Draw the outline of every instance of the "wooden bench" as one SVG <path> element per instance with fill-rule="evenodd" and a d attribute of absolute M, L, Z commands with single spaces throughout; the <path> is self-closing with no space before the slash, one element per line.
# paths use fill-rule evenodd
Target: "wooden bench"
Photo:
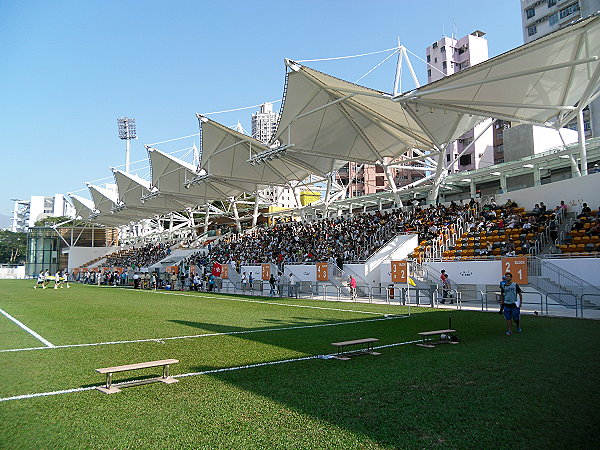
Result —
<path fill-rule="evenodd" d="M 333 343 L 331 345 L 338 348 L 338 352 L 336 356 L 333 357 L 336 359 L 345 360 L 349 360 L 351 356 L 361 355 L 365 354 L 376 355 L 380 355 L 380 353 L 373 351 L 373 343 L 379 340 L 376 338 L 366 338 L 364 339 L 353 340 Z M 348 346 L 357 345 L 361 344 L 367 344 L 367 348 L 350 352 L 344 352 L 344 348 Z"/>
<path fill-rule="evenodd" d="M 436 341 L 426 340 L 426 337 L 439 335 L 453 333 L 457 331 L 453 329 L 444 329 L 446 330 L 441 330 L 421 332 L 417 333 L 422 337 L 422 342 L 415 345 L 428 348 L 433 348 L 437 345 L 442 344 L 457 344 L 460 342 L 453 342 L 449 340 L 444 340 L 440 339 Z"/>
<path fill-rule="evenodd" d="M 104 393 L 109 394 L 115 393 L 120 391 L 119 388 L 112 386 L 112 373 L 121 372 L 146 368 L 163 366 L 163 376 L 154 378 L 135 381 L 120 384 L 120 387 L 126 387 L 157 382 L 162 382 L 168 384 L 179 382 L 169 375 L 169 365 L 180 362 L 175 359 L 165 359 L 167 360 L 162 360 L 138 363 L 120 366 L 110 367 L 95 369 L 97 373 L 106 374 L 106 383 L 105 387 L 96 387 L 96 389 Z"/>

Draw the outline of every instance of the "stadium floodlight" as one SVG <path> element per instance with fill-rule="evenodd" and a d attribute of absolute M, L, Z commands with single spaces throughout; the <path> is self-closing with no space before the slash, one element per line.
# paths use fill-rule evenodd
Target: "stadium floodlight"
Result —
<path fill-rule="evenodd" d="M 135 119 L 129 118 L 124 117 L 124 118 L 117 118 L 118 130 L 119 138 L 126 141 L 126 161 L 125 172 L 129 174 L 130 160 L 130 140 L 137 138 L 136 132 L 136 128 Z"/>
<path fill-rule="evenodd" d="M 262 164 L 263 163 L 277 158 L 284 157 L 286 154 L 287 149 L 293 147 L 293 144 L 283 146 L 271 148 L 262 152 L 256 154 L 246 161 L 247 162 L 252 165 Z"/>

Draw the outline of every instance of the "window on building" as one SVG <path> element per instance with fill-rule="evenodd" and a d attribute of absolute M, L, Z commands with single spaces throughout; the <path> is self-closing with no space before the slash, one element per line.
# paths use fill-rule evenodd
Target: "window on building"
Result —
<path fill-rule="evenodd" d="M 560 11 L 560 15 L 559 13 L 561 19 L 570 15 L 578 11 L 579 11 L 579 3 L 575 3 Z"/>
<path fill-rule="evenodd" d="M 446 161 L 449 162 L 450 162 L 451 158 L 451 156 L 452 155 L 448 154 L 446 156 Z"/>
<path fill-rule="evenodd" d="M 499 144 L 501 145 L 496 146 L 496 150 L 498 153 L 502 153 L 503 151 L 503 144 Z"/>
<path fill-rule="evenodd" d="M 536 25 L 534 25 L 527 28 L 528 32 L 528 36 L 531 36 L 537 33 L 537 29 Z"/>
<path fill-rule="evenodd" d="M 384 168 L 381 166 L 375 166 L 376 173 L 384 173 Z"/>
<path fill-rule="evenodd" d="M 377 176 L 376 179 L 376 186 L 384 186 L 385 182 L 384 181 L 384 177 L 380 176 Z"/>
<path fill-rule="evenodd" d="M 559 16 L 558 13 L 556 13 L 550 16 L 549 17 L 549 26 L 553 26 L 557 24 L 559 20 Z"/>
<path fill-rule="evenodd" d="M 447 62 L 445 61 L 444 60 L 442 65 L 443 69 L 446 69 L 447 67 Z"/>
<path fill-rule="evenodd" d="M 467 51 L 468 47 L 469 46 L 465 45 L 461 47 L 458 50 L 459 55 L 462 54 Z"/>
<path fill-rule="evenodd" d="M 427 61 L 429 64 L 431 59 L 430 55 L 427 55 Z"/>
<path fill-rule="evenodd" d="M 428 69 L 427 72 L 428 77 L 431 77 L 431 69 Z"/>
<path fill-rule="evenodd" d="M 443 47 L 440 47 L 440 51 L 443 52 L 445 52 L 445 46 L 441 46 Z"/>
<path fill-rule="evenodd" d="M 500 131 L 498 133 L 497 131 L 496 138 L 499 139 L 503 139 L 503 133 L 504 132 Z"/>
<path fill-rule="evenodd" d="M 434 42 L 432 46 L 435 50 L 438 46 L 437 42 L 436 41 L 435 44 Z"/>
<path fill-rule="evenodd" d="M 548 9 L 549 8 L 556 5 L 557 1 L 558 0 L 548 0 L 547 7 L 548 5 Z"/>
<path fill-rule="evenodd" d="M 463 166 L 471 165 L 472 163 L 472 154 L 464 154 L 466 155 L 462 155 L 459 159 L 459 164 Z"/>
<path fill-rule="evenodd" d="M 435 63 L 439 62 L 437 60 L 437 58 L 438 57 L 434 58 L 434 63 Z"/>
<path fill-rule="evenodd" d="M 530 8 L 526 10 L 526 15 L 527 19 L 530 19 L 534 17 L 535 15 L 535 8 Z"/>

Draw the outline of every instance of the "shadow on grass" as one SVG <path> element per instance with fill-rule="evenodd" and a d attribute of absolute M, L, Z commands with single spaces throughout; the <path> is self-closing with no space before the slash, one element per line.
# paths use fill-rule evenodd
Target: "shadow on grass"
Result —
<path fill-rule="evenodd" d="M 581 386 L 554 382 L 576 376 L 581 351 L 591 352 L 590 337 L 583 333 L 571 332 L 565 342 L 564 321 L 527 317 L 524 335 L 507 337 L 503 334 L 503 320 L 495 313 L 452 312 L 452 325 L 464 339 L 460 345 L 426 349 L 411 344 L 381 349 L 381 356 L 360 356 L 347 361 L 314 359 L 213 373 L 207 375 L 222 382 L 270 400 L 281 406 L 281 421 L 272 424 L 273 429 L 286 430 L 285 417 L 293 410 L 344 429 L 353 434 L 386 447 L 465 447 L 466 443 L 476 443 L 481 447 L 498 446 L 498 432 L 505 424 L 499 411 L 514 411 L 528 428 L 513 428 L 514 446 L 555 447 L 558 442 L 586 446 L 592 442 L 594 418 L 575 413 L 578 407 L 588 410 L 593 403 L 588 397 L 594 383 L 590 379 Z M 291 333 L 241 333 L 235 336 L 243 340 L 289 348 L 309 355 L 332 353 L 331 341 L 377 336 L 382 344 L 413 340 L 419 331 L 445 328 L 448 324 L 448 312 L 437 310 L 416 315 L 409 320 L 385 320 L 326 327 L 301 329 Z M 197 322 L 175 321 L 194 327 L 220 332 L 246 331 L 240 328 Z M 520 382 L 506 390 L 506 378 L 518 372 Z M 305 317 L 294 317 L 292 321 L 281 321 L 280 328 L 307 321 Z M 222 368 L 200 365 L 190 369 L 201 372 Z M 558 367 L 555 360 L 559 354 L 564 362 Z M 560 411 L 560 421 L 556 422 L 555 411 Z M 598 365 L 597 353 L 592 363 Z M 577 432 L 565 433 L 574 427 Z"/>
<path fill-rule="evenodd" d="M 155 378 L 162 375 L 162 370 L 160 373 L 144 375 L 136 376 L 131 376 L 127 378 L 116 378 L 113 373 L 113 378 L 112 383 L 115 384 L 125 383 L 135 381 L 145 380 Z M 79 387 L 83 388 L 101 386 L 105 385 L 106 378 L 104 374 L 101 374 L 102 378 L 96 383 L 84 384 L 80 385 Z"/>

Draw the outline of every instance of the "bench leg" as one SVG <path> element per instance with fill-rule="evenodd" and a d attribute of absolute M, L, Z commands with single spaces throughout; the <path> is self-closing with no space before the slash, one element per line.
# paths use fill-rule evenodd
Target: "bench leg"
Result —
<path fill-rule="evenodd" d="M 163 368 L 163 377 L 158 380 L 164 383 L 169 384 L 177 383 L 178 381 L 177 379 L 170 377 L 169 370 L 169 365 L 164 365 Z"/>
<path fill-rule="evenodd" d="M 105 387 L 96 387 L 96 389 L 106 394 L 110 394 L 120 392 L 120 389 L 112 386 L 112 373 L 107 373 L 107 375 Z"/>

